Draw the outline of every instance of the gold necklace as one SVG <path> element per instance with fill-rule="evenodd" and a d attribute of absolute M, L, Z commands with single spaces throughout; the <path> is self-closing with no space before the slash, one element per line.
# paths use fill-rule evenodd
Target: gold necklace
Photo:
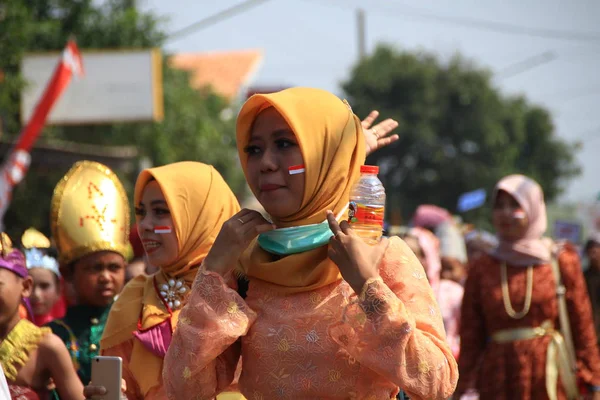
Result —
<path fill-rule="evenodd" d="M 526 290 L 524 306 L 522 311 L 516 312 L 512 306 L 510 298 L 510 294 L 508 288 L 507 268 L 505 262 L 501 266 L 501 278 L 503 302 L 506 313 L 513 319 L 521 319 L 527 315 L 530 309 L 532 299 L 533 277 L 533 266 L 529 266 L 527 269 L 527 273 Z"/>

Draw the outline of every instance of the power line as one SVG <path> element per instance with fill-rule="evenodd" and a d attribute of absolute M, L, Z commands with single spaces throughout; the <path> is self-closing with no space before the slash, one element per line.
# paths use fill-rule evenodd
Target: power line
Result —
<path fill-rule="evenodd" d="M 243 3 L 238 4 L 210 16 L 202 19 L 190 25 L 172 33 L 167 37 L 167 41 L 172 41 L 196 32 L 200 30 L 213 25 L 226 19 L 233 17 L 269 1 L 271 0 L 248 0 Z"/>
<path fill-rule="evenodd" d="M 558 30 L 543 28 L 536 28 L 501 22 L 480 19 L 467 17 L 458 17 L 438 14 L 428 11 L 407 6 L 403 6 L 406 10 L 401 12 L 407 15 L 421 18 L 434 20 L 445 23 L 474 28 L 476 29 L 492 31 L 500 33 L 513 34 L 547 38 L 576 41 L 593 42 L 600 44 L 600 33 L 595 32 L 569 31 Z"/>
<path fill-rule="evenodd" d="M 546 64 L 555 60 L 560 56 L 554 51 L 546 51 L 546 52 L 529 57 L 526 59 L 508 66 L 497 72 L 494 77 L 500 79 L 504 79 L 509 78 L 530 70 L 541 65 Z"/>
<path fill-rule="evenodd" d="M 397 7 L 391 7 L 387 4 L 383 8 L 387 11 L 373 11 L 380 14 L 384 14 L 389 16 L 390 12 L 396 15 L 408 16 L 427 20 L 431 20 L 447 24 L 500 33 L 507 34 L 565 40 L 591 43 L 600 45 L 600 33 L 596 32 L 568 31 L 543 28 L 536 28 L 501 22 L 465 17 L 450 16 L 431 12 L 430 11 L 406 6 Z M 337 6 L 346 8 L 353 7 L 335 0 L 327 0 L 328 3 L 335 3 Z M 320 0 L 307 0 L 310 1 L 317 1 L 322 4 Z"/>

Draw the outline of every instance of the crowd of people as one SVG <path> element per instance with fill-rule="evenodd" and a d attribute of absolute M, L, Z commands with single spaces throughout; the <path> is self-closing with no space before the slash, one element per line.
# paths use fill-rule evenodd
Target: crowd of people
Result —
<path fill-rule="evenodd" d="M 0 397 L 22 400 L 60 399 L 79 400 L 105 395 L 107 389 L 91 382 L 91 361 L 98 355 L 122 358 L 122 398 L 133 399 L 415 399 L 600 399 L 600 357 L 597 338 L 600 327 L 600 236 L 592 236 L 583 251 L 589 264 L 584 276 L 577 245 L 544 238 L 547 222 L 543 190 L 533 179 L 522 175 L 504 176 L 492 190 L 494 235 L 459 223 L 448 211 L 429 203 L 418 207 L 408 227 L 392 227 L 376 245 L 366 243 L 347 223 L 348 196 L 367 154 L 395 141 L 393 119 L 373 126 L 377 112 L 360 121 L 347 102 L 319 89 L 294 88 L 275 93 L 253 95 L 243 106 L 237 120 L 237 146 L 246 181 L 262 210 L 243 209 L 223 178 L 212 166 L 196 162 L 180 162 L 141 171 L 132 198 L 136 223 L 130 223 L 130 203 L 119 179 L 106 165 L 80 160 L 56 185 L 51 206 L 51 240 L 33 228 L 27 229 L 18 244 L 2 233 L 0 261 L 0 361 L 4 380 L 0 380 Z M 267 232 L 271 241 L 286 241 L 286 252 L 275 252 L 260 240 Z M 303 174 L 289 174 L 289 168 L 303 165 Z"/>

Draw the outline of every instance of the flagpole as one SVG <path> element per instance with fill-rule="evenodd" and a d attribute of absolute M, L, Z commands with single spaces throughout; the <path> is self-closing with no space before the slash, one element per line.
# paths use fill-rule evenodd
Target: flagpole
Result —
<path fill-rule="evenodd" d="M 71 81 L 73 75 L 83 75 L 83 66 L 80 53 L 74 40 L 69 39 L 53 74 L 26 125 L 5 160 L 0 170 L 0 229 L 4 229 L 2 220 L 9 205 L 13 187 L 19 183 L 24 177 L 30 164 L 30 150 L 41 133 L 50 112 Z"/>

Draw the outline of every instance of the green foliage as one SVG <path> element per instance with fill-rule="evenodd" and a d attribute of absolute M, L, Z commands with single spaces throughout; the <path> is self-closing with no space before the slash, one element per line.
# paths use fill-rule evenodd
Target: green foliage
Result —
<path fill-rule="evenodd" d="M 550 114 L 542 108 L 530 104 L 523 98 L 506 98 L 492 85 L 490 72 L 475 67 L 457 55 L 446 64 L 429 54 L 398 51 L 388 46 L 379 46 L 371 57 L 364 59 L 355 66 L 349 79 L 342 86 L 357 115 L 366 115 L 371 109 L 378 109 L 383 116 L 398 119 L 400 140 L 370 156 L 367 163 L 381 165 L 381 177 L 387 189 L 389 213 L 401 213 L 406 220 L 419 204 L 428 203 L 437 204 L 455 212 L 458 197 L 465 192 L 480 188 L 490 191 L 500 178 L 511 173 L 523 173 L 537 180 L 543 186 L 547 199 L 551 200 L 561 193 L 565 181 L 580 172 L 574 161 L 575 146 L 564 142 L 556 136 Z M 489 220 L 489 211 L 484 208 L 464 214 L 466 220 L 482 222 Z"/>
<path fill-rule="evenodd" d="M 89 0 L 6 0 L 5 20 L 0 22 L 0 69 L 4 74 L 4 80 L 0 84 L 0 116 L 4 121 L 5 134 L 16 137 L 21 129 L 19 114 L 19 98 L 24 83 L 19 74 L 20 61 L 25 52 L 61 51 L 70 36 L 75 38 L 80 49 L 104 49 L 161 47 L 166 37 L 162 27 L 162 19 L 148 12 L 136 10 L 134 0 L 111 0 L 100 2 Z M 245 191 L 245 180 L 238 166 L 234 120 L 221 120 L 222 111 L 228 107 L 226 100 L 208 90 L 200 91 L 190 88 L 188 74 L 169 67 L 167 56 L 163 63 L 163 81 L 165 117 L 161 123 L 136 123 L 104 125 L 45 127 L 41 141 L 64 140 L 81 143 L 116 146 L 137 146 L 140 157 L 149 159 L 154 166 L 185 160 L 199 161 L 214 165 L 223 175 L 236 194 L 241 196 Z M 7 228 L 14 237 L 32 224 L 49 234 L 49 205 L 53 187 L 68 168 L 60 171 L 32 170 L 15 190 L 13 202 L 5 218 Z M 115 171 L 122 178 L 131 198 L 136 172 Z"/>

